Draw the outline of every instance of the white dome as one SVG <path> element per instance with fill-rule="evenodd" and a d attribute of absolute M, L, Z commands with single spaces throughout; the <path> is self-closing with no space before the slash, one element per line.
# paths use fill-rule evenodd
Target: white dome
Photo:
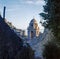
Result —
<path fill-rule="evenodd" d="M 30 26 L 34 26 L 35 23 L 38 27 L 38 25 L 37 21 L 33 18 L 30 22 L 29 26 L 30 24 Z"/>
<path fill-rule="evenodd" d="M 37 21 L 33 18 L 30 23 L 37 23 Z"/>

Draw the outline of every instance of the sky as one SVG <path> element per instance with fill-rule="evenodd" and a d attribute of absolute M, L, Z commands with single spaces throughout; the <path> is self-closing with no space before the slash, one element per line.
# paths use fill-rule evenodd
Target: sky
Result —
<path fill-rule="evenodd" d="M 45 4 L 44 0 L 0 0 L 0 14 L 3 15 L 3 7 L 6 6 L 6 17 L 7 21 L 12 22 L 13 25 L 17 28 L 27 30 L 28 27 L 31 20 L 34 18 L 36 19 L 38 23 L 40 28 L 43 29 L 43 28 L 39 22 L 40 22 L 41 19 L 42 21 L 42 17 L 38 14 L 42 12 L 43 12 L 43 5 Z"/>

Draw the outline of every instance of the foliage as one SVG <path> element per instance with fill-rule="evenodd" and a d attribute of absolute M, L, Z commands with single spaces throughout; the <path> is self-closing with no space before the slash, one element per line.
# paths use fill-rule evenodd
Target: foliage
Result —
<path fill-rule="evenodd" d="M 43 57 L 45 57 L 45 59 L 60 59 L 60 0 L 45 0 L 46 4 L 44 7 L 43 5 L 44 9 L 44 13 L 40 13 L 40 14 L 44 19 L 45 20 L 47 21 L 44 23 L 46 28 L 50 29 L 51 31 L 52 29 L 52 32 L 55 38 L 51 38 L 53 39 L 49 44 L 49 41 L 47 45 L 46 43 L 43 53 Z"/>
<path fill-rule="evenodd" d="M 17 53 L 16 58 L 17 59 L 34 59 L 34 52 L 30 46 L 28 44 L 26 48 L 26 46 L 23 47 L 21 51 Z"/>
<path fill-rule="evenodd" d="M 56 39 L 60 41 L 60 0 L 44 0 L 46 1 L 46 5 L 42 7 L 44 7 L 44 13 L 39 14 L 44 18 L 44 21 L 45 19 L 47 23 L 46 27 L 49 27 L 47 28 L 52 29 L 52 31 Z"/>
<path fill-rule="evenodd" d="M 43 57 L 46 59 L 60 59 L 60 49 L 56 44 L 52 42 L 48 42 L 45 46 L 45 48 L 43 52 Z"/>

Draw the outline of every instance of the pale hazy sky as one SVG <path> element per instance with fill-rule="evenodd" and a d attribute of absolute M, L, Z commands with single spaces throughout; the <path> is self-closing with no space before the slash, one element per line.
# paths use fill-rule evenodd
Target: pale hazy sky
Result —
<path fill-rule="evenodd" d="M 23 29 L 27 29 L 28 26 L 30 21 L 31 21 L 32 18 L 33 20 L 33 16 L 37 21 L 39 23 L 41 19 L 42 21 L 42 19 L 39 15 L 39 13 L 43 12 L 43 5 L 45 4 L 44 0 L 0 0 L 0 12 L 2 16 L 3 12 L 3 7 L 6 6 L 6 19 L 9 21 L 13 23 L 13 25 L 17 27 L 18 28 Z M 40 24 L 39 25 L 40 27 Z"/>

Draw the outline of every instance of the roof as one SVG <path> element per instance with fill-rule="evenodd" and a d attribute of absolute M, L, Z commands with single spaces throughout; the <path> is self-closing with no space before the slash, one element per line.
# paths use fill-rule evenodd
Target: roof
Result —
<path fill-rule="evenodd" d="M 1 16 L 0 17 L 0 39 L 1 43 L 0 44 L 3 48 L 0 47 L 1 49 L 0 48 L 0 53 L 2 48 L 3 52 L 4 50 L 4 48 L 9 48 L 7 47 L 11 48 L 7 50 L 9 51 L 12 47 L 12 49 L 17 52 L 19 50 L 21 50 L 21 48 L 23 45 L 22 39 L 19 37 L 18 37 L 16 33 L 11 29 L 10 28 L 7 24 L 6 22 L 5 24 L 5 22 Z M 11 52 L 15 53 L 13 51 Z M 11 54 L 12 56 L 12 53 Z"/>
<path fill-rule="evenodd" d="M 34 18 L 29 22 L 32 23 L 37 23 L 36 19 Z"/>

